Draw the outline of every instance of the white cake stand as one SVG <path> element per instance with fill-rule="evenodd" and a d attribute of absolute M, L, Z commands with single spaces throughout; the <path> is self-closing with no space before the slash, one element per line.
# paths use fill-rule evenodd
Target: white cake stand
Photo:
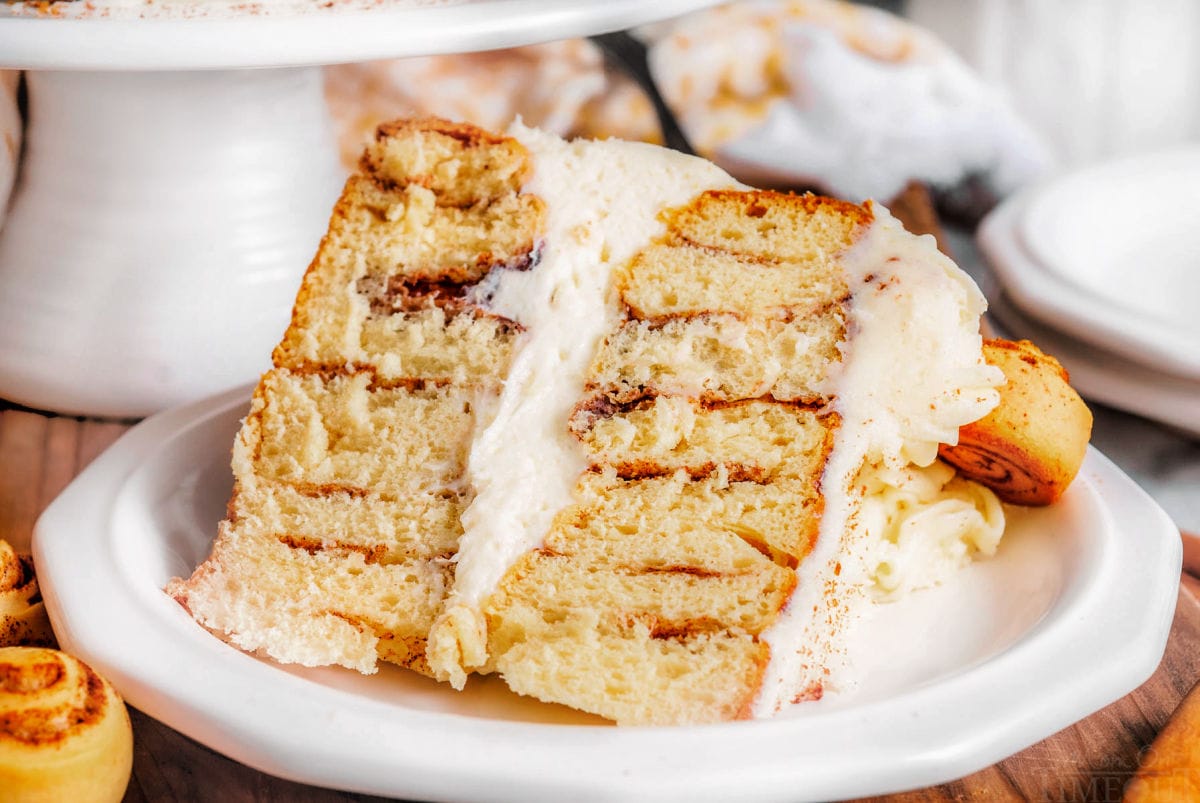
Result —
<path fill-rule="evenodd" d="M 137 417 L 254 379 L 269 363 L 269 353 L 285 328 L 300 276 L 314 252 L 342 180 L 317 64 L 498 48 L 631 27 L 715 4 L 715 0 L 605 0 L 567 3 L 526 0 L 480 0 L 433 6 L 384 0 L 367 11 L 346 0 L 323 9 L 317 0 L 248 11 L 212 3 L 159 0 L 157 13 L 131 18 L 85 11 L 76 17 L 32 18 L 0 9 L 0 67 L 28 69 L 29 117 L 20 177 L 0 232 L 0 398 L 55 412 L 111 417 Z"/>

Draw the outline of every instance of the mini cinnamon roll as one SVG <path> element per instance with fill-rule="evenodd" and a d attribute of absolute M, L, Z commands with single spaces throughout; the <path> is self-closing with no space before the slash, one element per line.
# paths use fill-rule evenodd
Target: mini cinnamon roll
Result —
<path fill-rule="evenodd" d="M 984 359 L 1003 370 L 1007 382 L 1000 389 L 1001 402 L 989 415 L 960 429 L 958 445 L 941 447 L 939 455 L 962 475 L 986 486 L 1005 502 L 1022 505 L 1049 505 L 1059 498 L 1076 475 L 1082 463 L 1091 431 L 1093 415 L 1069 383 L 1069 374 L 1058 361 L 1027 341 L 987 340 L 984 344 Z"/>
<path fill-rule="evenodd" d="M 56 643 L 40 594 L 32 562 L 29 556 L 18 554 L 5 540 L 0 540 L 0 647 L 15 646 L 36 646 L 53 647 Z"/>
<path fill-rule="evenodd" d="M 60 651 L 33 647 L 0 647 L 0 797 L 11 803 L 59 800 L 80 803 L 114 803 L 122 799 L 132 768 L 132 727 L 123 702 L 111 685 L 83 662 Z"/>

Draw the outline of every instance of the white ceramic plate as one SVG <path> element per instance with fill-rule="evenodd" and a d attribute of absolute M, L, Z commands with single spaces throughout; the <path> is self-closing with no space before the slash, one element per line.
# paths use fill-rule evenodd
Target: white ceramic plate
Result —
<path fill-rule="evenodd" d="M 241 653 L 196 626 L 160 589 L 171 576 L 188 572 L 205 556 L 231 485 L 227 455 L 249 392 L 246 388 L 145 420 L 93 463 L 48 509 L 35 528 L 34 551 L 48 608 L 61 643 L 106 674 L 133 705 L 208 746 L 268 773 L 315 784 L 407 798 L 469 800 L 828 800 L 925 786 L 966 775 L 1034 743 L 1129 692 L 1149 676 L 1160 661 L 1173 615 L 1181 559 L 1178 533 L 1161 509 L 1099 453 L 1089 452 L 1081 477 L 1055 508 L 1010 511 L 1009 529 L 997 558 L 965 569 L 952 583 L 880 609 L 851 646 L 863 676 L 860 688 L 769 720 L 698 727 L 617 729 L 566 709 L 514 696 L 497 680 L 472 680 L 463 694 L 394 667 L 367 678 L 341 669 L 291 669 Z"/>
<path fill-rule="evenodd" d="M 1200 438 L 1200 381 L 1162 373 L 1075 339 L 1027 316 L 1014 307 L 1003 294 L 990 299 L 989 313 L 1008 338 L 1029 338 L 1062 362 L 1069 372 L 1072 385 L 1085 397 L 1180 429 Z"/>
<path fill-rule="evenodd" d="M 1120 160 L 1058 177 L 1007 200 L 985 220 L 980 229 L 979 244 L 1014 303 L 1026 313 L 1082 341 L 1164 372 L 1200 380 L 1200 315 L 1196 315 L 1200 291 L 1200 228 L 1195 217 L 1200 206 L 1200 146 L 1188 149 Z"/>
<path fill-rule="evenodd" d="M 128 13 L 107 18 L 95 12 L 51 18 L 13 17 L 0 3 L 0 67 L 106 70 L 164 70 L 303 65 L 494 49 L 610 31 L 664 19 L 715 4 L 720 0 L 465 0 L 441 3 L 411 0 L 338 0 L 325 6 L 317 0 L 271 0 L 261 3 L 233 3 L 228 0 L 162 0 L 141 19 L 130 19 Z"/>

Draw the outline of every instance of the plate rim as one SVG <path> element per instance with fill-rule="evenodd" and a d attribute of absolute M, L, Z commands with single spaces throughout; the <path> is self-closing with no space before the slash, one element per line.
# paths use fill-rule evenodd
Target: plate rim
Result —
<path fill-rule="evenodd" d="M 1070 373 L 1071 383 L 1083 396 L 1104 404 L 1200 437 L 1200 381 L 1157 372 L 1151 368 L 1116 355 L 1101 352 L 1090 344 L 1079 341 L 1043 322 L 1034 320 L 1016 306 L 1005 290 L 1001 289 L 989 299 L 988 318 L 999 324 L 1000 333 L 1011 338 L 1027 337 L 1060 360 Z"/>
<path fill-rule="evenodd" d="M 646 24 L 716 5 L 720 0 L 587 0 L 547 3 L 542 0 L 469 0 L 459 3 L 418 8 L 318 9 L 287 15 L 255 15 L 250 13 L 187 19 L 65 18 L 0 16 L 0 67 L 23 69 L 62 69 L 112 71 L 147 70 L 199 70 L 299 66 L 488 50 L 589 35 Z"/>
<path fill-rule="evenodd" d="M 1174 325 L 1152 320 L 1138 311 L 1126 309 L 1096 294 L 1087 284 L 1073 280 L 1067 267 L 1044 262 L 1038 254 L 1028 217 L 1048 194 L 1068 182 L 1103 179 L 1104 175 L 1122 175 L 1148 166 L 1158 171 L 1181 160 L 1200 163 L 1200 147 L 1195 145 L 1146 154 L 1129 156 L 1059 174 L 1024 189 L 999 204 L 981 221 L 976 238 L 981 250 L 1012 302 L 1025 312 L 1091 345 L 1108 350 L 1137 363 L 1190 379 L 1200 379 L 1200 331 L 1191 332 Z"/>
<path fill-rule="evenodd" d="M 80 520 L 111 525 L 118 494 L 150 451 L 166 450 L 189 430 L 246 408 L 249 385 L 152 417 L 135 426 L 89 466 L 45 511 L 35 526 L 33 546 L 47 607 L 65 648 L 97 667 L 140 710 L 235 760 L 281 778 L 358 792 L 439 799 L 555 798 L 626 799 L 631 795 L 694 800 L 811 799 L 875 794 L 942 783 L 983 768 L 1046 737 L 1133 690 L 1154 672 L 1164 651 L 1174 611 L 1181 547 L 1175 526 L 1157 504 L 1099 452 L 1089 446 L 1080 491 L 1117 531 L 1137 523 L 1140 537 L 1115 542 L 1142 554 L 1144 577 L 1134 584 L 1111 564 L 1099 576 L 1126 580 L 1120 588 L 1084 591 L 1126 614 L 1121 656 L 1090 667 L 1086 684 L 1078 678 L 1053 678 L 1060 704 L 1033 706 L 1025 698 L 999 712 L 989 728 L 947 729 L 938 721 L 974 695 L 985 680 L 1003 689 L 1031 691 L 1011 674 L 1069 623 L 1061 618 L 1041 622 L 999 654 L 976 666 L 892 698 L 802 717 L 695 727 L 623 728 L 507 722 L 405 708 L 377 728 L 380 734 L 421 733 L 420 744 L 388 765 L 388 781 L 346 776 L 374 764 L 362 761 L 350 767 L 331 766 L 325 746 L 304 741 L 299 732 L 280 734 L 267 723 L 245 722 L 245 708 L 227 701 L 219 711 L 194 688 L 179 694 L 147 684 L 155 677 L 176 669 L 182 657 L 170 655 L 151 666 L 131 665 L 139 656 L 104 636 L 103 624 L 129 605 L 130 588 L 103 598 L 111 556 L 96 554 L 106 539 L 77 540 Z M 796 734 L 842 720 L 862 728 L 881 721 L 910 723 L 902 751 L 894 741 L 881 748 L 870 773 L 853 754 L 827 764 L 827 773 L 844 770 L 842 783 L 810 777 L 811 766 L 795 756 Z M 221 673 L 233 666 L 274 680 L 266 692 L 250 683 L 242 697 L 279 708 L 283 698 L 313 682 L 278 670 L 222 644 Z M 373 707 L 360 694 L 329 688 L 344 708 L 326 712 L 330 734 L 364 726 L 360 715 Z M 733 739 L 739 744 L 739 772 L 731 773 L 718 760 Z M 1067 656 L 1076 665 L 1091 652 L 1075 640 Z M 507 747 L 512 741 L 523 746 L 524 759 Z M 93 569 L 79 577 L 80 561 Z M 179 621 L 195 626 L 180 609 Z M 195 636 L 216 641 L 196 627 Z"/>

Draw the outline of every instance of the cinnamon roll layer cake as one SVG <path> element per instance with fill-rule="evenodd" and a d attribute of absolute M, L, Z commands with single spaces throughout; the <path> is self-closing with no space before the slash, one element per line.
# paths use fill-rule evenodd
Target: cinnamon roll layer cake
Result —
<path fill-rule="evenodd" d="M 380 658 L 462 686 L 472 673 L 499 673 L 514 691 L 628 723 L 687 723 L 765 716 L 853 681 L 840 659 L 844 634 L 873 600 L 936 582 L 974 556 L 994 551 L 1004 520 L 996 497 L 936 460 L 939 447 L 995 406 L 1002 375 L 983 360 L 978 325 L 984 299 L 932 242 L 906 233 L 882 207 L 747 189 L 705 161 L 644 144 L 568 141 L 517 125 L 504 136 L 432 119 L 384 125 L 349 181 L 300 291 L 292 323 L 255 395 L 234 449 L 235 492 L 209 560 L 168 589 L 200 623 L 237 646 L 283 661 L 373 671 Z"/>

